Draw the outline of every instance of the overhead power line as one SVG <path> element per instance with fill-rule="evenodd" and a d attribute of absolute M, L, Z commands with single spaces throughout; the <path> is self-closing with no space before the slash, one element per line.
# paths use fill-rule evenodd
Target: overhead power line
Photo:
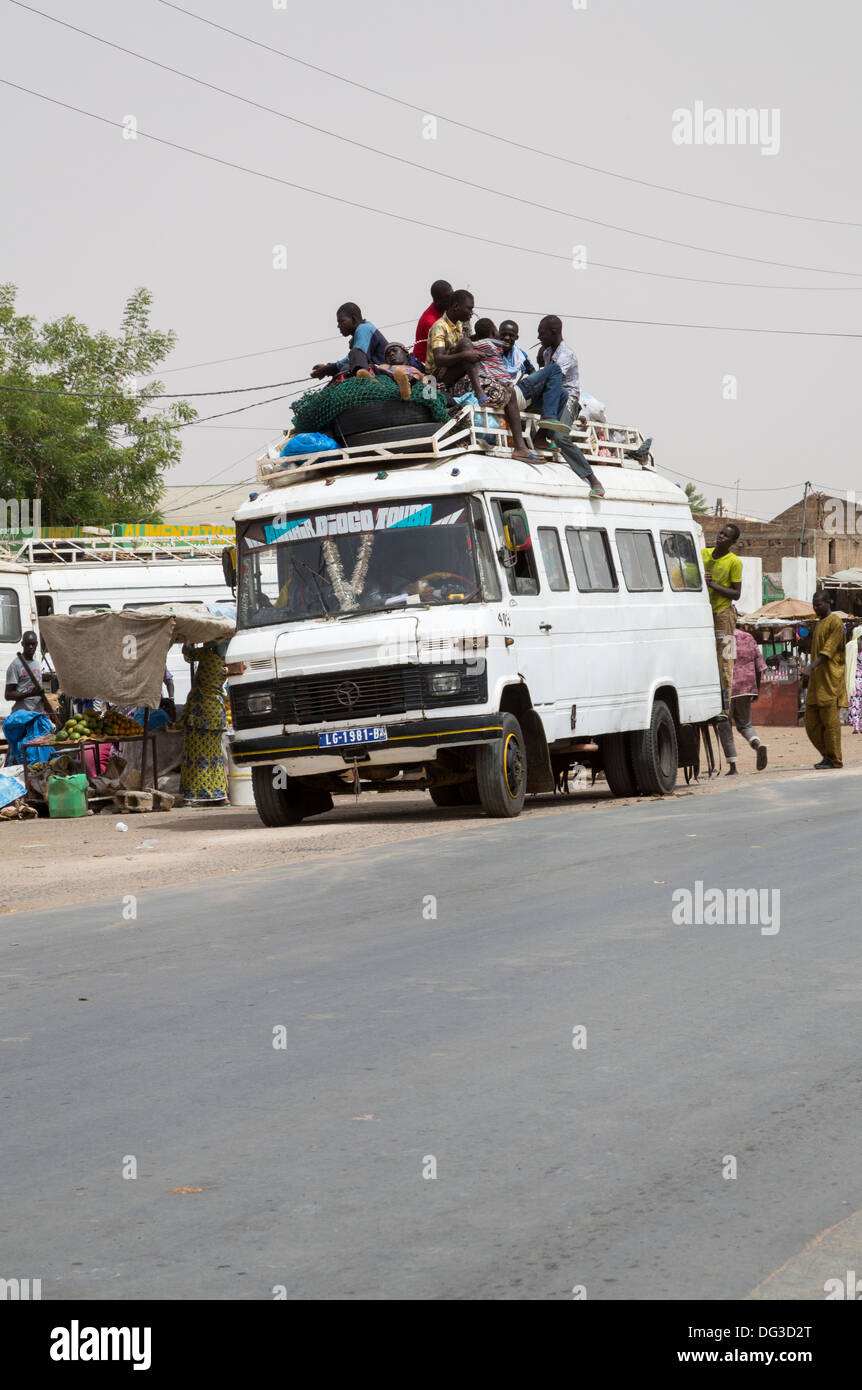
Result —
<path fill-rule="evenodd" d="M 302 67 L 421 115 L 432 115 L 449 125 L 529 154 L 536 155 L 592 173 L 654 190 L 703 202 L 774 217 L 843 227 L 858 228 L 862 223 L 842 219 L 824 218 L 756 206 L 696 193 L 595 166 L 514 140 L 495 131 L 489 131 L 454 118 L 434 109 L 431 105 L 419 105 L 330 70 L 222 25 L 167 0 L 158 0 L 161 4 L 207 26 Z"/>
<path fill-rule="evenodd" d="M 17 7 L 137 60 L 257 110 L 372 154 L 475 191 L 479 191 L 540 211 L 627 235 L 701 253 L 794 269 L 799 268 L 827 274 L 856 275 L 862 272 L 830 271 L 814 267 L 799 267 L 683 242 L 610 223 L 575 212 L 550 206 L 501 189 L 479 183 L 475 177 L 466 178 L 430 167 L 296 117 L 202 79 L 41 11 L 18 0 L 9 0 Z M 811 286 L 771 285 L 758 282 L 730 282 L 601 262 L 590 258 L 590 264 L 597 268 L 686 282 L 740 288 L 808 292 L 823 290 L 841 290 L 847 286 Z"/>
<path fill-rule="evenodd" d="M 749 326 L 720 325 L 620 318 L 559 312 L 558 316 L 562 318 L 573 318 L 580 322 L 594 322 L 721 332 L 735 332 L 775 335 L 851 339 L 862 339 L 862 333 L 820 331 L 797 329 L 765 328 Z M 497 313 L 506 312 L 509 316 L 520 315 L 534 315 L 543 316 L 546 311 L 534 309 L 502 309 L 492 306 L 485 306 L 492 312 Z"/>
<path fill-rule="evenodd" d="M 240 355 L 164 369 L 160 372 L 161 376 L 177 372 L 191 370 L 214 365 L 218 365 L 301 348 L 321 345 L 333 342 L 335 338 L 334 334 L 319 339 L 300 342 L 271 349 L 266 349 Z M 377 325 L 383 330 L 403 327 L 417 321 L 418 315 L 413 318 L 395 323 Z"/>
<path fill-rule="evenodd" d="M 289 381 L 254 386 L 197 392 L 174 393 L 154 392 L 85 392 L 64 389 L 54 390 L 40 388 L 12 386 L 0 383 L 0 390 L 16 393 L 69 397 L 85 399 L 140 400 L 144 403 L 161 399 L 188 399 L 250 392 L 302 384 L 312 379 L 309 376 Z"/>
<path fill-rule="evenodd" d="M 332 202 L 418 227 L 425 231 L 434 231 L 502 249 L 524 253 L 571 264 L 571 255 L 511 243 L 448 227 L 373 206 L 291 181 L 181 144 L 153 134 L 137 127 L 136 135 L 164 146 L 251 176 Z M 662 238 L 649 237 L 669 245 L 775 267 L 858 278 L 862 273 L 780 262 L 699 247 Z M 0 77 L 0 83 L 54 105 L 87 117 L 115 129 L 123 129 L 122 123 Z M 682 278 L 658 272 L 644 272 L 662 278 Z M 732 288 L 732 282 L 711 282 Z"/>

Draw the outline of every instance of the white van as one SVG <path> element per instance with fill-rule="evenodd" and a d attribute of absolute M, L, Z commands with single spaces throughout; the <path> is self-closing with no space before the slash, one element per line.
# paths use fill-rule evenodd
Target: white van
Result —
<path fill-rule="evenodd" d="M 602 770 L 615 795 L 669 793 L 680 767 L 696 763 L 700 727 L 721 711 L 714 631 L 700 555 L 702 539 L 683 492 L 646 465 L 627 461 L 625 449 L 641 441 L 636 431 L 608 428 L 606 437 L 623 441 L 603 451 L 592 429 L 579 439 L 606 491 L 599 500 L 564 462 L 517 463 L 508 449 L 483 447 L 468 412 L 419 445 L 382 439 L 326 457 L 311 456 L 288 472 L 272 449 L 259 463 L 259 478 L 269 488 L 237 511 L 237 632 L 227 652 L 236 763 L 252 767 L 257 809 L 265 825 L 285 825 L 331 808 L 333 793 L 427 788 L 437 806 L 480 803 L 490 816 L 517 816 L 528 792 L 552 791 L 575 763 Z"/>
<path fill-rule="evenodd" d="M 26 630 L 37 630 L 37 609 L 29 572 L 26 566 L 0 560 L 0 673 L 2 680 L 0 687 L 0 723 L 10 713 L 12 706 L 4 697 L 6 670 L 21 649 L 21 637 Z"/>

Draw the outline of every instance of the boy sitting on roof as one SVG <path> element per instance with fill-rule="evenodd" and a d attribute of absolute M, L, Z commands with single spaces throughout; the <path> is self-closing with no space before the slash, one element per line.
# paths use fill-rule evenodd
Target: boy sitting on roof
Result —
<path fill-rule="evenodd" d="M 503 411 L 512 434 L 515 447 L 513 457 L 534 462 L 541 457 L 528 450 L 523 437 L 520 415 L 510 374 L 502 356 L 503 342 L 498 336 L 496 326 L 489 318 L 477 319 L 472 337 L 472 347 L 477 356 L 476 361 L 465 363 L 465 377 L 451 389 L 456 396 L 462 393 L 458 388 L 469 384 L 480 405 L 488 404 L 493 408 Z"/>
<path fill-rule="evenodd" d="M 310 376 L 316 378 L 346 374 L 354 374 L 360 369 L 368 370 L 369 366 L 382 364 L 387 341 L 382 333 L 369 321 L 365 319 L 359 306 L 352 302 L 346 302 L 336 310 L 337 325 L 340 333 L 349 339 L 349 349 L 347 355 L 337 361 L 323 364 L 317 364 L 311 369 Z"/>

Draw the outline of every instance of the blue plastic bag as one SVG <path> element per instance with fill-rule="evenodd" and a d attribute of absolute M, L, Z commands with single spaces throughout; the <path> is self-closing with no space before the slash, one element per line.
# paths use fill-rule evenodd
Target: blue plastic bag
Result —
<path fill-rule="evenodd" d="M 9 745 L 9 764 L 24 764 L 21 745 L 29 740 L 51 733 L 54 727 L 50 719 L 42 712 L 22 709 L 11 713 L 3 723 L 3 733 Z M 28 750 L 27 764 L 48 761 L 52 755 L 52 750 L 47 746 Z"/>
<path fill-rule="evenodd" d="M 338 442 L 324 433 L 300 433 L 291 438 L 281 451 L 280 457 L 288 457 L 298 454 L 302 455 L 312 453 L 339 450 Z"/>
<path fill-rule="evenodd" d="M 15 776 L 11 775 L 7 772 L 0 772 L 0 809 L 25 796 L 26 790 L 22 780 Z M 15 772 L 19 771 L 16 767 Z"/>

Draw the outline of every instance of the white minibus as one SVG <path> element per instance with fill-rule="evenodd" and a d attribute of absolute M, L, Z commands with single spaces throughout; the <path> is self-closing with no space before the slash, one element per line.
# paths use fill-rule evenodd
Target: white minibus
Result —
<path fill-rule="evenodd" d="M 469 411 L 419 443 L 380 431 L 366 444 L 324 456 L 309 456 L 290 469 L 273 448 L 259 463 L 262 492 L 237 511 L 237 631 L 227 655 L 236 764 L 251 766 L 256 806 L 265 825 L 286 825 L 331 808 L 333 795 L 426 788 L 437 806 L 480 804 L 490 816 L 517 816 L 528 793 L 554 791 L 576 763 L 601 771 L 616 796 L 669 793 L 681 767 L 697 765 L 700 728 L 721 712 L 714 630 L 700 553 L 703 538 L 680 488 L 620 448 L 601 450 L 590 431 L 580 441 L 606 491 L 598 498 L 565 462 L 520 463 L 476 428 Z M 637 444 L 637 431 L 609 429 L 606 436 Z"/>

